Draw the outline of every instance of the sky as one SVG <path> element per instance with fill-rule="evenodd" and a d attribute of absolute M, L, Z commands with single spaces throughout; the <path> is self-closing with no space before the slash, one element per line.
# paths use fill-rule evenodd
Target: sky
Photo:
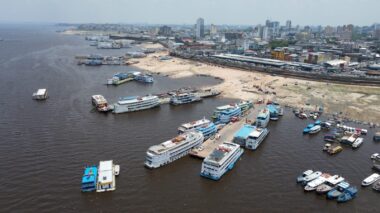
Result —
<path fill-rule="evenodd" d="M 60 22 L 71 23 L 125 23 L 156 24 L 195 24 L 197 17 L 203 17 L 206 24 L 254 25 L 264 24 L 266 19 L 277 21 L 284 25 L 286 20 L 292 20 L 293 25 L 330 25 L 334 26 L 346 24 L 363 25 L 370 25 L 374 23 L 380 23 L 380 0 L 0 0 L 0 22 L 51 22 L 56 23 Z"/>

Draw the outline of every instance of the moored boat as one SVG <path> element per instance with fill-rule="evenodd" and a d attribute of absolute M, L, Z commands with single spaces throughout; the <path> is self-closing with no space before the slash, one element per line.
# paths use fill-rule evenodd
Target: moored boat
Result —
<path fill-rule="evenodd" d="M 185 133 L 186 132 L 195 130 L 201 132 L 203 135 L 205 140 L 209 138 L 217 132 L 217 128 L 215 124 L 209 120 L 204 118 L 203 119 L 187 123 L 182 124 L 178 129 L 179 134 Z"/>
<path fill-rule="evenodd" d="M 43 88 L 45 89 L 39 89 L 32 95 L 33 99 L 38 100 L 46 100 L 48 98 L 48 94 L 47 89 Z"/>
<path fill-rule="evenodd" d="M 343 194 L 346 189 L 350 187 L 350 184 L 348 182 L 342 181 L 344 182 L 339 183 L 336 188 L 335 188 L 331 190 L 327 193 L 327 198 L 330 199 L 336 199 L 338 197 L 342 194 Z"/>
<path fill-rule="evenodd" d="M 225 105 L 225 108 L 219 112 L 219 117 L 218 115 L 217 121 L 221 122 L 222 123 L 229 123 L 233 117 L 240 117 L 241 115 L 241 108 L 236 104 L 232 104 L 234 105 L 227 105 L 227 108 Z"/>
<path fill-rule="evenodd" d="M 116 165 L 115 164 L 114 169 L 115 176 L 119 176 L 120 172 L 120 165 Z"/>
<path fill-rule="evenodd" d="M 275 121 L 279 119 L 279 116 L 278 109 L 275 105 L 271 104 L 267 105 L 267 108 L 270 114 L 270 120 L 271 120 Z"/>
<path fill-rule="evenodd" d="M 378 180 L 380 180 L 380 175 L 377 173 L 373 173 L 362 181 L 362 186 L 368 186 L 372 184 Z"/>
<path fill-rule="evenodd" d="M 98 173 L 97 187 L 96 191 L 99 192 L 114 191 L 116 188 L 115 174 L 114 169 L 114 165 L 112 160 L 107 160 L 109 161 L 101 161 L 99 162 Z"/>
<path fill-rule="evenodd" d="M 360 137 L 356 139 L 352 145 L 352 148 L 357 148 L 363 143 L 364 139 Z"/>
<path fill-rule="evenodd" d="M 334 175 L 326 179 L 326 182 L 320 185 L 316 188 L 316 192 L 319 194 L 323 194 L 326 193 L 331 190 L 335 188 L 339 183 L 344 181 L 345 179 L 342 177 L 338 175 Z"/>
<path fill-rule="evenodd" d="M 358 191 L 356 187 L 350 187 L 346 189 L 342 194 L 338 196 L 337 201 L 339 203 L 347 202 L 347 201 L 351 200 L 356 197 L 356 195 Z"/>
<path fill-rule="evenodd" d="M 331 155 L 333 155 L 338 153 L 342 151 L 343 151 L 343 150 L 342 146 L 338 145 L 339 146 L 332 146 L 326 151 Z"/>
<path fill-rule="evenodd" d="M 314 172 L 311 174 L 305 177 L 303 183 L 302 181 L 303 185 L 305 185 L 309 182 L 317 178 L 323 174 L 321 173 L 323 172 L 318 171 Z"/>
<path fill-rule="evenodd" d="M 200 132 L 194 131 L 190 131 L 182 134 L 170 140 L 164 142 L 158 145 L 150 146 L 146 153 L 145 166 L 152 169 L 160 167 L 170 163 L 188 154 L 191 149 L 200 145 L 204 140 L 203 134 Z"/>
<path fill-rule="evenodd" d="M 238 144 L 228 142 L 224 142 L 224 143 L 220 145 L 215 149 L 213 151 L 210 155 L 205 158 L 202 164 L 202 167 L 200 175 L 207 178 L 214 180 L 218 180 L 227 172 L 233 168 L 235 164 L 240 158 L 244 151 Z"/>
<path fill-rule="evenodd" d="M 141 97 L 136 96 L 121 98 L 120 99 L 114 106 L 113 112 L 116 113 L 120 113 L 137 111 L 149 109 L 160 105 L 159 97 L 155 96 L 150 95 Z"/>
<path fill-rule="evenodd" d="M 136 72 L 132 74 L 134 74 L 134 79 L 137 81 L 145 83 L 152 83 L 154 82 L 154 78 L 150 75 L 148 74 L 144 74 L 140 72 Z"/>
<path fill-rule="evenodd" d="M 321 129 L 321 126 L 320 125 L 316 125 L 311 128 L 310 129 L 309 134 L 314 134 L 318 133 Z"/>
<path fill-rule="evenodd" d="M 375 182 L 372 187 L 373 189 L 374 190 L 380 192 L 380 180 L 379 180 Z"/>
<path fill-rule="evenodd" d="M 110 110 L 108 104 L 107 100 L 103 97 L 105 96 L 99 95 L 93 95 L 92 98 L 92 103 L 99 112 L 106 112 Z"/>
<path fill-rule="evenodd" d="M 380 156 L 380 154 L 379 153 L 375 153 L 371 155 L 371 159 L 373 160 L 374 159 L 378 156 Z"/>
<path fill-rule="evenodd" d="M 322 184 L 325 183 L 328 178 L 332 176 L 331 175 L 327 173 L 323 173 L 322 175 L 315 179 L 307 183 L 305 187 L 304 188 L 305 191 L 311 191 L 316 190 L 317 187 Z"/>
<path fill-rule="evenodd" d="M 299 183 L 303 182 L 305 178 L 306 177 L 312 174 L 313 172 L 313 170 L 307 170 L 305 171 L 300 175 L 297 177 L 296 182 Z"/>
<path fill-rule="evenodd" d="M 89 166 L 84 169 L 84 173 L 82 177 L 81 191 L 84 192 L 88 192 L 95 191 L 97 182 L 98 171 L 96 166 Z"/>
<path fill-rule="evenodd" d="M 265 140 L 266 136 L 269 134 L 269 130 L 266 128 L 256 128 L 255 130 L 250 133 L 246 141 L 245 146 L 247 149 L 256 150 L 261 143 L 261 142 Z"/>
<path fill-rule="evenodd" d="M 373 137 L 373 141 L 378 142 L 380 142 L 380 132 L 376 132 L 374 136 Z"/>
<path fill-rule="evenodd" d="M 268 110 L 266 109 L 262 109 L 258 114 L 256 120 L 256 125 L 257 127 L 261 127 L 263 128 L 267 127 L 268 124 L 270 119 L 270 114 Z"/>
<path fill-rule="evenodd" d="M 194 102 L 197 102 L 202 100 L 198 94 L 194 93 L 190 93 L 184 92 L 186 93 L 176 93 L 171 95 L 170 100 L 170 104 L 175 105 L 179 105 L 186 104 Z"/>

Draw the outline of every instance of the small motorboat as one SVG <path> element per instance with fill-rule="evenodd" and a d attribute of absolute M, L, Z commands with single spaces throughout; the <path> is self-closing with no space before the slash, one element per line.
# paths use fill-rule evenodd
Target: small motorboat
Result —
<path fill-rule="evenodd" d="M 380 180 L 379 180 L 375 182 L 372 188 L 377 191 L 380 192 Z"/>
<path fill-rule="evenodd" d="M 323 173 L 322 175 L 312 181 L 308 183 L 307 184 L 304 188 L 305 191 L 312 191 L 316 190 L 317 187 L 326 182 L 326 181 L 330 176 L 331 178 L 331 175 L 327 173 Z"/>
<path fill-rule="evenodd" d="M 305 185 L 309 182 L 317 178 L 322 175 L 322 172 L 318 171 L 315 172 L 305 177 L 303 182 L 301 182 Z"/>
<path fill-rule="evenodd" d="M 316 192 L 319 194 L 323 194 L 326 193 L 331 190 L 337 187 L 337 184 L 344 181 L 345 179 L 342 177 L 338 175 L 334 175 L 327 179 L 325 183 L 321 185 L 320 185 L 316 188 Z"/>
<path fill-rule="evenodd" d="M 120 172 L 120 166 L 118 165 L 116 165 L 115 164 L 114 169 L 115 176 L 119 176 Z"/>
<path fill-rule="evenodd" d="M 363 143 L 364 139 L 360 137 L 356 139 L 352 145 L 352 148 L 357 148 Z"/>
<path fill-rule="evenodd" d="M 342 194 L 338 196 L 337 201 L 339 203 L 347 202 L 348 201 L 356 197 L 356 195 L 358 191 L 356 187 L 350 187 L 346 189 Z"/>
<path fill-rule="evenodd" d="M 316 125 L 310 129 L 309 134 L 315 134 L 319 132 L 320 130 L 321 132 L 321 126 L 320 125 Z"/>
<path fill-rule="evenodd" d="M 334 142 L 336 139 L 336 135 L 329 134 L 324 136 L 324 141 L 330 142 Z"/>
<path fill-rule="evenodd" d="M 335 199 L 341 195 L 342 194 L 343 194 L 346 189 L 350 187 L 350 184 L 347 182 L 342 182 L 338 184 L 337 187 L 331 190 L 327 193 L 327 198 L 330 199 Z"/>
<path fill-rule="evenodd" d="M 371 159 L 373 160 L 374 159 L 378 156 L 380 156 L 380 154 L 379 153 L 375 153 L 371 155 Z"/>
<path fill-rule="evenodd" d="M 316 125 L 312 124 L 310 124 L 305 128 L 303 129 L 303 133 L 306 134 L 307 134 L 311 131 L 309 130 L 315 126 Z"/>
<path fill-rule="evenodd" d="M 368 186 L 372 184 L 378 180 L 380 180 L 380 175 L 377 173 L 373 173 L 373 174 L 369 176 L 362 181 L 362 186 Z"/>
<path fill-rule="evenodd" d="M 307 170 L 305 171 L 301 174 L 301 175 L 297 177 L 297 183 L 300 183 L 304 181 L 305 177 L 311 175 L 313 172 L 313 170 Z"/>
<path fill-rule="evenodd" d="M 323 146 L 323 151 L 328 151 L 330 149 L 331 145 L 330 143 L 326 143 L 324 147 Z"/>

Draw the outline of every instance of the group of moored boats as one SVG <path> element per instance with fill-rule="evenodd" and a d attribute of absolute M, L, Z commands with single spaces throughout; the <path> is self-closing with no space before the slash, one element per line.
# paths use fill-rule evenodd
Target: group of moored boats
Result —
<path fill-rule="evenodd" d="M 338 203 L 346 202 L 356 197 L 358 191 L 356 187 L 350 185 L 342 176 L 338 175 L 332 175 L 327 173 L 323 173 L 320 171 L 307 170 L 297 177 L 297 182 L 303 185 L 305 191 L 315 191 L 319 194 L 326 194 L 327 199 L 337 199 Z"/>
<path fill-rule="evenodd" d="M 118 165 L 114 165 L 112 160 L 108 160 L 106 161 L 101 161 L 100 160 L 98 168 L 97 166 L 89 166 L 85 167 L 83 177 L 82 175 L 81 191 L 84 192 L 90 192 L 94 191 L 99 192 L 114 191 L 116 188 L 116 183 L 115 176 L 118 176 L 120 172 L 120 166 Z"/>
<path fill-rule="evenodd" d="M 218 130 L 218 126 L 222 126 L 224 124 L 216 124 L 205 118 L 204 119 L 182 124 L 178 129 L 179 135 L 171 139 L 160 144 L 149 147 L 146 153 L 145 166 L 149 168 L 158 168 L 174 161 L 188 154 L 191 149 L 199 147 L 207 138 L 214 137 Z M 215 180 L 219 180 L 227 171 L 231 170 L 244 151 L 241 147 L 253 150 L 257 149 L 258 147 L 268 134 L 269 130 L 265 128 L 249 125 L 245 125 L 235 136 L 234 142 L 224 142 L 212 151 L 203 161 L 201 169 L 201 176 Z M 253 103 L 248 101 L 243 101 L 238 103 L 219 107 L 218 106 L 214 113 L 214 119 L 220 122 L 232 122 L 231 117 L 234 116 L 240 116 L 242 111 L 244 112 L 253 107 Z M 238 108 L 240 113 L 235 114 L 230 110 L 234 108 Z M 237 141 L 239 137 L 243 137 L 238 141 Z"/>

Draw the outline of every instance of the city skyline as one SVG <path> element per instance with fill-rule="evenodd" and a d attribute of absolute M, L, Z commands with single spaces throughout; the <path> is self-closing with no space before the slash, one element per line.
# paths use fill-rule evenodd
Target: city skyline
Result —
<path fill-rule="evenodd" d="M 261 1 L 255 0 L 251 1 L 239 0 L 233 2 L 212 0 L 206 1 L 194 0 L 191 4 L 179 3 L 173 0 L 143 0 L 138 2 L 130 1 L 116 0 L 106 4 L 102 1 L 95 0 L 91 1 L 87 0 L 80 1 L 68 0 L 64 2 L 53 0 L 49 1 L 43 0 L 18 0 L 10 2 L 3 2 L 0 11 L 0 22 L 50 22 L 87 23 L 91 22 L 96 23 L 175 24 L 194 24 L 197 18 L 202 17 L 205 21 L 205 25 L 215 24 L 220 25 L 252 25 L 263 24 L 267 19 L 279 21 L 281 25 L 285 25 L 286 20 L 291 20 L 293 26 L 299 25 L 303 26 L 308 25 L 329 25 L 334 26 L 347 24 L 362 25 L 370 25 L 380 22 L 380 16 L 376 9 L 380 7 L 380 1 L 372 0 L 364 0 L 360 1 L 350 0 L 338 0 L 333 2 L 326 0 L 310 1 L 312 0 L 291 0 L 281 1 L 275 0 Z"/>

